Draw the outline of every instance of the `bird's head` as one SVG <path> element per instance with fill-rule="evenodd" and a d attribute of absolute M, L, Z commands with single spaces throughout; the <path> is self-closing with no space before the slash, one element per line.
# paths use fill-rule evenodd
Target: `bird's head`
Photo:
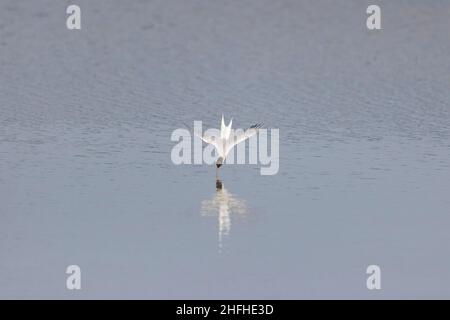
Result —
<path fill-rule="evenodd" d="M 219 157 L 216 162 L 216 167 L 219 168 L 223 165 L 223 158 L 221 157 Z"/>

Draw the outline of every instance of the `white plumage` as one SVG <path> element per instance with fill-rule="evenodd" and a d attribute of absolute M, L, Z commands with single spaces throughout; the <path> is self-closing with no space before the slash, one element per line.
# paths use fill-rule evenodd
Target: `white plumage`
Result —
<path fill-rule="evenodd" d="M 257 133 L 262 126 L 262 124 L 257 124 L 253 125 L 246 130 L 241 134 L 237 136 L 231 135 L 232 129 L 232 123 L 233 119 L 231 119 L 228 125 L 225 125 L 223 114 L 222 116 L 220 132 L 220 137 L 215 137 L 195 134 L 198 136 L 204 141 L 209 144 L 212 144 L 215 148 L 217 150 L 218 156 L 216 163 L 218 169 L 224 162 L 227 156 L 234 146 L 244 141 Z"/>

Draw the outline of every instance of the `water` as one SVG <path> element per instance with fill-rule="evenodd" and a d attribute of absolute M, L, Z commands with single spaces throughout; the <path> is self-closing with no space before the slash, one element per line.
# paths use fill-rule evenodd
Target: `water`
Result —
<path fill-rule="evenodd" d="M 82 31 L 70 31 L 65 28 L 65 4 L 58 1 L 1 1 L 0 10 L 0 298 L 449 298 L 450 294 L 450 197 L 450 121 L 449 98 L 450 72 L 449 3 L 445 1 L 381 1 L 383 30 L 371 32 L 365 28 L 367 1 L 221 1 L 78 1 L 82 11 Z M 195 120 L 204 120 L 204 126 L 217 127 L 222 113 L 240 129 L 259 121 L 280 130 L 280 171 L 274 176 L 260 176 L 258 165 L 222 166 L 222 188 L 216 188 L 214 166 L 176 166 L 170 161 L 171 131 Z M 65 269 L 72 263 L 82 268 L 82 291 L 67 291 Z M 382 291 L 366 290 L 366 266 L 378 264 L 382 271 Z"/>

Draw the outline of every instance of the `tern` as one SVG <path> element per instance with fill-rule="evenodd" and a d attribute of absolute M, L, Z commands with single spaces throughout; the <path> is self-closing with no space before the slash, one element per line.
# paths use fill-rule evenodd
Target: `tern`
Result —
<path fill-rule="evenodd" d="M 232 123 L 233 119 L 231 117 L 229 124 L 225 126 L 224 116 L 222 115 L 220 131 L 220 135 L 217 137 L 195 134 L 199 137 L 205 142 L 214 146 L 217 151 L 218 155 L 216 162 L 216 178 L 219 182 L 218 173 L 219 168 L 223 165 L 225 160 L 227 156 L 234 146 L 242 142 L 256 134 L 262 126 L 262 124 L 258 123 L 251 126 L 242 133 L 236 136 L 231 134 L 232 130 Z"/>

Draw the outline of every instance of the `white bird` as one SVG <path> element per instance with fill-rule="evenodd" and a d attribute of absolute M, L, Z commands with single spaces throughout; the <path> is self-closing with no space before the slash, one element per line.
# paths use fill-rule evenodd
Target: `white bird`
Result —
<path fill-rule="evenodd" d="M 218 154 L 218 158 L 216 164 L 217 169 L 222 166 L 227 156 L 234 146 L 244 141 L 257 133 L 262 126 L 262 124 L 255 124 L 250 127 L 240 134 L 236 136 L 231 136 L 232 128 L 232 118 L 228 125 L 229 126 L 225 125 L 223 114 L 222 116 L 220 132 L 220 137 L 215 137 L 195 134 L 199 137 L 205 142 L 214 146 Z"/>

